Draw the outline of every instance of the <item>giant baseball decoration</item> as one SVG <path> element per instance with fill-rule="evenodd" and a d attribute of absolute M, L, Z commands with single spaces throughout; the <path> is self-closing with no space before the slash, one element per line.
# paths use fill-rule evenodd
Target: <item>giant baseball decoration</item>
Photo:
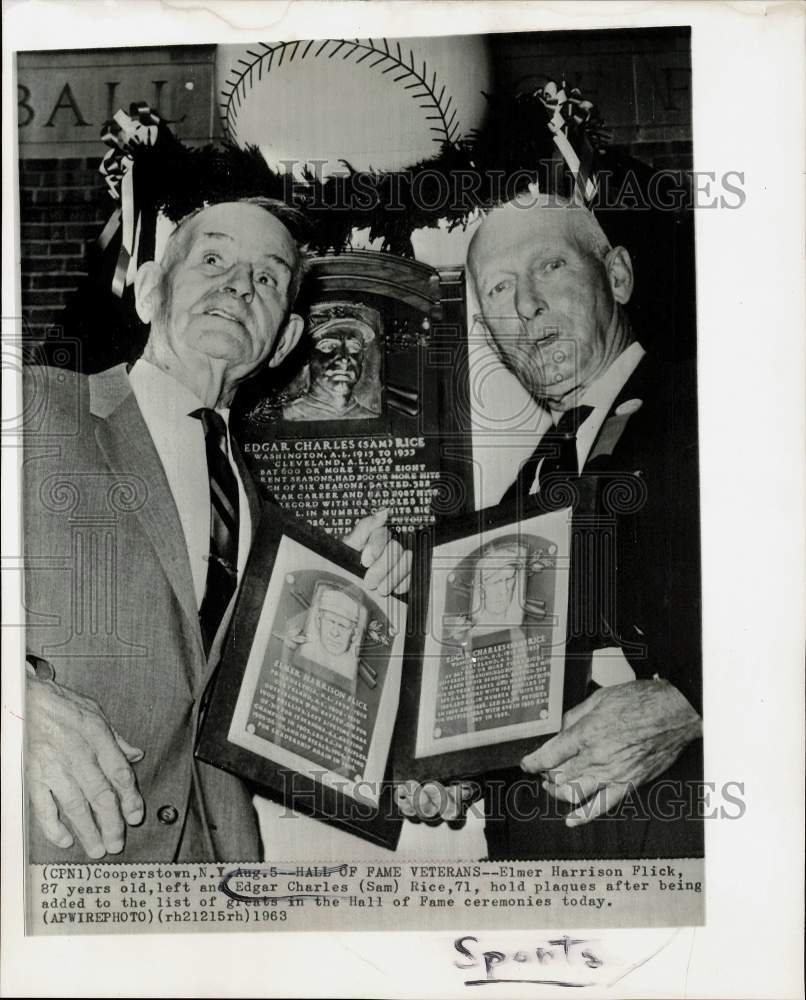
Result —
<path fill-rule="evenodd" d="M 394 40 L 384 39 L 328 39 L 219 46 L 217 62 L 221 117 L 226 136 L 241 147 L 258 146 L 270 167 L 300 175 L 303 164 L 313 165 L 323 178 L 344 171 L 343 160 L 357 170 L 397 170 L 438 155 L 444 142 L 454 142 L 481 125 L 486 107 L 484 92 L 490 89 L 489 61 L 483 38 L 472 36 Z"/>

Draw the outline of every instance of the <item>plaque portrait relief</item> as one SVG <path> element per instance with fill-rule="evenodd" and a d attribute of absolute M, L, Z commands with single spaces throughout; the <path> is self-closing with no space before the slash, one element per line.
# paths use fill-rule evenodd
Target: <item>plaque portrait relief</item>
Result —
<path fill-rule="evenodd" d="M 470 615 L 473 638 L 479 637 L 504 627 L 514 627 L 522 625 L 525 595 L 524 590 L 527 550 L 521 542 L 515 540 L 491 546 L 477 558 L 473 583 L 473 603 Z"/>
<path fill-rule="evenodd" d="M 288 421 L 371 419 L 381 415 L 381 386 L 378 338 L 381 320 L 378 311 L 355 303 L 343 302 L 327 302 L 312 307 L 308 318 L 309 340 L 309 356 L 304 368 L 288 389 L 289 401 L 282 407 L 282 419 Z"/>
<path fill-rule="evenodd" d="M 340 587 L 322 580 L 316 583 L 311 607 L 306 616 L 303 630 L 292 618 L 285 642 L 296 652 L 295 661 L 307 661 L 322 667 L 346 681 L 354 691 L 359 667 L 359 654 L 365 630 L 367 613 L 361 597 L 350 593 L 346 587 Z"/>

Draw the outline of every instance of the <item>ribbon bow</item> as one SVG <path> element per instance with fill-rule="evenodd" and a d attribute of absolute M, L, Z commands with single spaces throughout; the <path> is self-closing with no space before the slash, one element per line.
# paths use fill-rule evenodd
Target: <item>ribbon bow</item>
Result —
<path fill-rule="evenodd" d="M 535 91 L 533 96 L 537 97 L 551 114 L 548 126 L 553 136 L 554 142 L 573 176 L 575 184 L 575 199 L 589 207 L 597 192 L 598 184 L 593 170 L 594 148 L 588 136 L 602 137 L 601 121 L 592 102 L 583 98 L 578 87 L 567 91 L 564 79 L 559 85 L 554 80 L 548 80 L 544 86 Z"/>
<path fill-rule="evenodd" d="M 98 240 L 101 250 L 105 249 L 120 229 L 121 244 L 112 282 L 113 293 L 121 298 L 126 286 L 131 285 L 140 263 L 153 253 L 155 218 L 144 221 L 144 215 L 157 215 L 154 206 L 143 205 L 135 181 L 134 154 L 137 149 L 154 146 L 167 128 L 157 114 L 144 101 L 130 104 L 128 115 L 122 108 L 102 127 L 101 138 L 110 147 L 100 163 L 99 171 L 107 184 L 111 197 L 120 204 L 108 221 Z"/>

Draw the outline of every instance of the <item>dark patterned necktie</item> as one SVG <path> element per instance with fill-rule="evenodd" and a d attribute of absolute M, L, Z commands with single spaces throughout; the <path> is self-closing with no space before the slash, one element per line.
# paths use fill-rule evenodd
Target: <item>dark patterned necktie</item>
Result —
<path fill-rule="evenodd" d="M 204 430 L 209 482 L 210 508 L 210 544 L 205 591 L 199 614 L 205 653 L 209 652 L 223 617 L 237 585 L 239 518 L 238 484 L 229 461 L 227 447 L 227 427 L 222 417 L 212 409 L 202 407 L 189 415 L 200 420 Z"/>
<path fill-rule="evenodd" d="M 502 502 L 529 495 L 533 483 L 539 466 L 539 483 L 541 487 L 548 478 L 561 476 L 574 477 L 579 475 L 576 445 L 577 430 L 593 411 L 593 406 L 580 405 L 565 412 L 556 425 L 545 432 L 533 453 L 520 469 L 517 479 L 502 497 Z"/>

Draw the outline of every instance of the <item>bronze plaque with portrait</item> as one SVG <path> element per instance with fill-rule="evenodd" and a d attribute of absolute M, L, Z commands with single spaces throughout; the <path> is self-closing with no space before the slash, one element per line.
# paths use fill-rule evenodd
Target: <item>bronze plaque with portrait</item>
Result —
<path fill-rule="evenodd" d="M 320 530 L 310 528 L 273 505 L 266 504 L 234 614 L 233 623 L 209 700 L 196 751 L 199 758 L 247 779 L 269 798 L 391 849 L 397 844 L 401 821 L 393 805 L 390 778 L 393 733 L 398 709 L 407 618 L 407 602 L 366 589 L 359 554 Z"/>
<path fill-rule="evenodd" d="M 237 403 L 238 433 L 254 476 L 265 495 L 309 523 L 338 536 L 349 531 L 359 517 L 388 507 L 390 526 L 406 531 L 427 527 L 443 515 L 463 514 L 473 508 L 471 465 L 461 458 L 468 450 L 469 434 L 461 416 L 467 409 L 461 381 L 467 379 L 463 273 L 458 269 L 440 272 L 424 264 L 385 253 L 357 251 L 313 259 L 298 308 L 306 323 L 301 345 L 278 371 L 268 371 L 242 390 Z"/>
<path fill-rule="evenodd" d="M 571 528 L 571 508 L 523 517 L 523 513 L 504 505 L 449 522 L 435 530 L 435 544 L 418 548 L 413 589 L 416 609 L 411 624 L 398 730 L 395 741 L 395 771 L 397 779 L 461 779 L 517 764 L 525 751 L 560 729 L 562 720 Z"/>

